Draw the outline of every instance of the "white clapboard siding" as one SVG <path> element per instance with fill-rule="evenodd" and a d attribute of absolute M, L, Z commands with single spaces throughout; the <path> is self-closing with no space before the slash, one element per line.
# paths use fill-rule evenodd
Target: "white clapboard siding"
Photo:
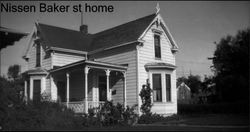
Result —
<path fill-rule="evenodd" d="M 95 59 L 98 61 L 110 63 L 117 64 L 128 64 L 128 67 L 126 75 L 127 89 L 126 87 L 127 97 L 127 105 L 133 106 L 131 105 L 137 104 L 136 97 L 136 61 L 136 52 L 135 50 L 131 50 L 131 51 L 117 53 L 115 54 L 103 57 L 97 58 Z M 121 84 L 119 83 L 116 84 L 121 86 L 119 89 L 123 90 L 123 88 Z M 113 49 L 112 51 L 113 53 L 115 49 Z M 122 103 L 123 103 L 123 101 L 119 102 Z M 116 91 L 119 93 L 121 92 Z M 117 87 L 116 85 L 115 87 Z"/>
<path fill-rule="evenodd" d="M 29 57 L 30 57 L 28 61 L 28 69 L 31 70 L 29 69 L 34 69 L 36 66 L 36 45 L 33 45 L 30 50 L 29 53 Z M 46 53 L 45 51 L 42 47 L 41 50 L 41 67 L 47 70 L 51 69 L 51 57 L 49 56 L 46 58 L 45 59 Z"/>
<path fill-rule="evenodd" d="M 47 94 L 48 92 L 49 96 L 51 92 L 51 82 L 49 77 L 47 77 L 45 81 L 46 86 L 46 90 L 45 90 Z"/>
<path fill-rule="evenodd" d="M 112 88 L 112 91 L 116 91 L 116 94 L 112 95 L 112 101 L 113 99 L 114 104 L 121 103 L 121 104 L 125 102 L 123 102 L 124 100 L 123 101 L 124 97 L 124 91 L 123 86 L 124 88 L 124 83 L 123 79 L 119 79 Z M 112 92 L 110 93 L 112 94 Z"/>
<path fill-rule="evenodd" d="M 145 42 L 143 43 L 143 47 L 139 48 L 139 62 L 138 60 L 139 66 L 139 92 L 141 89 L 143 84 L 146 84 L 146 80 L 150 77 L 148 77 L 149 75 L 144 66 L 148 63 L 158 62 L 167 63 L 175 65 L 175 56 L 172 54 L 171 49 L 171 45 L 169 40 L 165 34 L 164 32 L 162 34 L 160 38 L 161 50 L 161 60 L 157 60 L 155 59 L 154 46 L 154 34 L 151 29 L 156 27 L 154 24 L 148 31 L 143 38 L 143 39 Z M 176 76 L 175 69 L 172 73 L 171 71 L 171 103 L 165 103 L 167 102 L 160 104 L 154 104 L 152 108 L 152 112 L 155 112 L 163 114 L 164 112 L 165 114 L 172 113 L 176 113 L 177 111 L 176 102 L 177 104 L 176 95 Z M 162 31 L 163 31 L 163 30 L 160 26 L 158 29 Z"/>
<path fill-rule="evenodd" d="M 53 63 L 53 66 L 61 66 L 76 62 L 82 60 L 86 59 L 85 58 L 84 55 L 76 55 L 65 53 L 61 53 L 55 52 L 53 56 L 53 61 L 52 59 Z"/>
<path fill-rule="evenodd" d="M 28 61 L 28 70 L 30 70 L 36 68 L 36 45 L 33 45 L 29 51 L 29 57 L 30 57 Z M 46 53 L 45 51 L 42 47 L 41 49 L 41 67 L 47 70 L 50 70 L 51 68 L 52 63 L 51 62 L 51 58 L 50 56 L 46 58 L 45 59 Z M 50 79 L 48 78 L 46 78 L 45 83 L 45 90 L 49 95 L 51 91 L 50 83 Z"/>
<path fill-rule="evenodd" d="M 47 59 L 45 56 L 46 56 L 46 53 L 43 49 L 42 47 L 42 51 L 41 54 L 42 52 L 41 56 L 42 54 L 42 59 L 41 64 L 42 68 L 47 69 L 45 70 L 50 70 L 51 68 L 51 66 L 52 64 L 50 55 L 48 55 Z M 50 54 L 50 53 L 47 52 L 47 54 Z"/>
<path fill-rule="evenodd" d="M 28 70 L 35 68 L 36 64 L 36 46 L 34 45 L 30 48 L 29 53 L 28 67 Z"/>

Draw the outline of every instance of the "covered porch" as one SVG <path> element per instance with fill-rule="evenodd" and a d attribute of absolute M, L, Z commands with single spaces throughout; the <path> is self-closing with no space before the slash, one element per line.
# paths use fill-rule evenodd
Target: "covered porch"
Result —
<path fill-rule="evenodd" d="M 113 100 L 114 103 L 118 103 L 122 104 L 126 107 L 126 71 L 128 67 L 126 64 L 122 65 L 113 64 L 87 60 L 77 62 L 57 68 L 51 70 L 49 75 L 51 83 L 50 82 L 51 94 L 52 100 L 58 101 L 65 105 L 69 108 L 73 109 L 77 113 L 88 113 L 88 108 L 95 108 L 100 106 L 106 101 Z"/>

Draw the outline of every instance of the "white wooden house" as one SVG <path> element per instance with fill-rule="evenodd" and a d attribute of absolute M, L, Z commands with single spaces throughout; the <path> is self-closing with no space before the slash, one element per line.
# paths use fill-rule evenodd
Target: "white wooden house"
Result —
<path fill-rule="evenodd" d="M 177 87 L 177 99 L 178 103 L 183 104 L 188 104 L 192 103 L 191 93 L 191 89 L 183 82 Z"/>
<path fill-rule="evenodd" d="M 136 104 L 141 107 L 141 100 L 139 94 L 143 84 L 149 79 L 153 91 L 152 98 L 153 102 L 152 111 L 161 114 L 170 114 L 177 113 L 176 77 L 175 54 L 178 48 L 165 23 L 159 12 L 152 14 L 98 33 L 92 34 L 88 33 L 88 29 L 87 25 L 80 26 L 80 31 L 76 31 L 40 23 L 36 23 L 33 32 L 30 37 L 30 42 L 26 52 L 23 58 L 27 61 L 28 69 L 25 73 L 29 76 L 25 82 L 25 96 L 30 100 L 36 100 L 40 99 L 41 94 L 46 94 L 51 97 L 51 100 L 64 102 L 68 107 L 72 108 L 77 112 L 83 112 L 87 113 L 88 108 L 95 107 L 107 100 L 113 100 L 113 102 L 131 106 Z"/>

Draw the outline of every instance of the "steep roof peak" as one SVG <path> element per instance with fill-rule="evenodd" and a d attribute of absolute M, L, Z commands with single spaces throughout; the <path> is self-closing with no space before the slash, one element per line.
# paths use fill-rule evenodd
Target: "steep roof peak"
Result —
<path fill-rule="evenodd" d="M 129 22 L 125 23 L 103 31 L 93 34 L 84 34 L 79 31 L 71 29 L 64 28 L 50 25 L 38 22 L 36 24 L 37 29 L 40 31 L 42 36 L 43 36 L 47 46 L 52 47 L 66 48 L 69 49 L 85 51 L 93 51 L 93 50 L 105 48 L 119 45 L 125 43 L 129 42 L 136 41 L 144 31 L 147 28 L 157 15 L 157 14 L 153 13 L 153 14 L 148 15 Z"/>

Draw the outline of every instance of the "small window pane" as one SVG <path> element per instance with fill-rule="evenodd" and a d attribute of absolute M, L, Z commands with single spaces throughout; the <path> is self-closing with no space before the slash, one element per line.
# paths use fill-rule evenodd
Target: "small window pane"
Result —
<path fill-rule="evenodd" d="M 166 74 L 166 100 L 167 102 L 171 101 L 171 76 L 168 74 Z"/>
<path fill-rule="evenodd" d="M 159 35 L 155 35 L 154 37 L 154 41 L 155 53 L 155 57 L 157 58 L 161 58 L 161 53 L 160 40 L 160 36 Z"/>
<path fill-rule="evenodd" d="M 154 101 L 162 101 L 162 91 L 161 78 L 161 74 L 153 74 L 153 97 Z"/>
<path fill-rule="evenodd" d="M 38 43 L 36 46 L 36 67 L 40 67 L 41 65 L 41 45 Z"/>

